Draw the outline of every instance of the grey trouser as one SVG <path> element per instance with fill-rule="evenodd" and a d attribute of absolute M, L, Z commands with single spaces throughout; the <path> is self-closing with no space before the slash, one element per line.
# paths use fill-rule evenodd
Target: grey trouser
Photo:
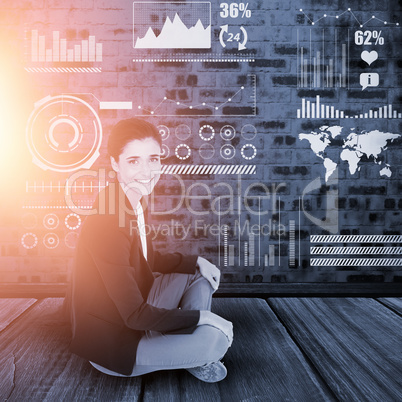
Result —
<path fill-rule="evenodd" d="M 217 361 L 223 357 L 229 346 L 228 338 L 220 329 L 207 325 L 197 326 L 192 334 L 164 334 L 154 331 L 147 331 L 140 341 L 138 346 L 135 366 L 130 376 L 137 376 L 154 371 L 198 367 L 208 363 Z M 168 309 L 177 308 L 197 310 L 210 310 L 213 290 L 209 283 L 197 270 L 197 274 L 155 274 L 155 280 L 148 296 L 147 302 L 153 306 Z M 106 374 L 118 376 L 123 376 L 98 365 L 91 362 L 94 367 Z"/>

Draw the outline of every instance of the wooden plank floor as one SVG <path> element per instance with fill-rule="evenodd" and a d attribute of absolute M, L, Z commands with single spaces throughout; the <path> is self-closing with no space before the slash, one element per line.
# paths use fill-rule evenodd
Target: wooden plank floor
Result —
<path fill-rule="evenodd" d="M 145 401 L 166 401 L 166 386 L 174 392 L 172 401 L 184 400 L 205 401 L 267 401 L 267 394 L 274 401 L 297 400 L 303 401 L 312 400 L 333 400 L 331 392 L 315 370 L 309 364 L 264 300 L 260 299 L 213 299 L 213 311 L 234 323 L 234 342 L 223 360 L 228 369 L 228 377 L 223 381 L 216 384 L 205 384 L 196 380 L 188 373 L 184 371 L 171 374 L 169 378 L 159 373 L 154 373 L 144 377 L 145 385 Z"/>
<path fill-rule="evenodd" d="M 12 322 L 18 317 L 26 310 L 35 303 L 36 299 L 0 299 L 0 332 L 8 326 Z"/>
<path fill-rule="evenodd" d="M 402 400 L 402 318 L 395 310 L 400 304 L 400 299 L 371 299 L 271 298 L 267 302 L 262 299 L 217 298 L 213 300 L 213 310 L 234 323 L 235 336 L 233 344 L 224 358 L 229 377 L 218 384 L 207 384 L 199 381 L 184 370 L 167 371 L 148 374 L 137 378 L 122 378 L 106 376 L 92 368 L 89 363 L 69 352 L 68 348 L 70 336 L 69 327 L 62 314 L 62 298 L 53 298 L 36 301 L 31 299 L 0 299 L 0 326 L 0 400 L 15 401 L 165 401 L 240 401 L 244 402 L 271 401 L 357 401 L 372 400 L 384 402 Z M 7 305 L 11 308 L 9 315 L 4 309 Z"/>
<path fill-rule="evenodd" d="M 62 299 L 46 299 L 37 303 L 34 309 L 28 312 L 24 318 L 0 333 L 1 354 L 0 363 L 0 397 L 10 401 L 97 401 L 101 399 L 107 401 L 137 401 L 141 390 L 141 378 L 119 378 L 106 376 L 91 367 L 88 362 L 70 353 L 68 349 L 70 334 L 70 330 L 61 313 Z"/>
<path fill-rule="evenodd" d="M 402 401 L 402 317 L 373 299 L 345 298 L 326 298 L 322 299 L 312 298 L 290 298 L 288 299 L 270 299 L 269 304 L 276 312 L 301 347 L 314 363 L 339 400 L 346 401 L 361 401 L 365 400 L 382 401 Z"/>
<path fill-rule="evenodd" d="M 402 315 L 402 298 L 380 298 L 377 300 L 393 310 L 394 311 L 399 314 Z"/>

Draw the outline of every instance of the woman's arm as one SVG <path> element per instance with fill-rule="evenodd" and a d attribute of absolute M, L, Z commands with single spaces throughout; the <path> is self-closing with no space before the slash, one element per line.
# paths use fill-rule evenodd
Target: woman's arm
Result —
<path fill-rule="evenodd" d="M 194 274 L 197 267 L 198 267 L 202 276 L 209 281 L 214 291 L 218 289 L 220 281 L 221 272 L 216 266 L 201 256 L 193 256 L 195 255 L 186 256 L 179 253 L 167 254 L 162 254 L 158 252 L 154 252 L 154 271 L 164 273 L 187 273 Z"/>
<path fill-rule="evenodd" d="M 105 217 L 88 217 L 88 224 L 85 231 L 83 230 L 82 248 L 89 254 L 94 265 L 91 269 L 83 267 L 81 268 L 101 278 L 102 286 L 96 285 L 95 289 L 87 289 L 89 298 L 92 291 L 95 295 L 106 291 L 105 297 L 109 297 L 113 302 L 126 326 L 139 330 L 155 330 L 161 332 L 181 331 L 183 333 L 191 333 L 195 328 L 199 320 L 199 310 L 167 309 L 157 308 L 148 304 L 143 296 L 147 294 L 152 283 L 153 279 L 152 273 L 146 265 L 140 255 L 138 239 L 130 237 L 127 231 L 119 227 Z M 91 281 L 87 279 L 86 283 L 90 286 Z M 98 315 L 103 312 L 95 311 Z M 96 309 L 96 305 L 92 307 Z"/>
<path fill-rule="evenodd" d="M 165 274 L 170 273 L 184 273 L 193 274 L 196 272 L 197 264 L 197 256 L 193 255 L 184 255 L 178 252 L 174 253 L 169 253 L 163 254 L 158 251 L 154 251 L 154 256 L 153 271 L 158 272 Z"/>

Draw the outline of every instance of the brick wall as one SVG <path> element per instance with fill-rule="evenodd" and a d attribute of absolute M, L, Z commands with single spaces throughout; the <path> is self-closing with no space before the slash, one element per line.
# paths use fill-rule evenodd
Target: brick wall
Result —
<path fill-rule="evenodd" d="M 1 6 L 3 108 L 7 129 L 2 161 L 4 205 L 1 216 L 1 255 L 0 282 L 67 282 L 70 274 L 75 245 L 84 216 L 65 207 L 64 188 L 67 179 L 79 170 L 60 172 L 34 162 L 25 137 L 26 130 L 40 136 L 42 127 L 58 114 L 54 105 L 48 107 L 38 119 L 26 124 L 32 112 L 42 111 L 37 102 L 49 95 L 57 105 L 62 94 L 73 97 L 68 113 L 92 133 L 96 115 L 103 133 L 98 156 L 90 167 L 97 175 L 77 178 L 78 188 L 70 189 L 77 205 L 89 206 L 97 194 L 96 185 L 104 185 L 110 167 L 105 153 L 108 134 L 118 120 L 138 115 L 158 126 L 167 136 L 163 143 L 169 151 L 164 165 L 190 165 L 194 173 L 162 174 L 152 202 L 152 221 L 156 246 L 205 256 L 221 267 L 225 282 L 397 282 L 401 280 L 400 238 L 389 236 L 401 235 L 401 118 L 343 118 L 335 115 L 337 109 L 351 116 L 377 111 L 380 106 L 392 104 L 392 110 L 402 114 L 401 29 L 395 23 L 402 23 L 401 2 L 363 2 L 267 1 L 239 2 L 232 10 L 234 18 L 224 16 L 224 2 L 211 2 L 211 49 L 134 49 L 133 39 L 142 20 L 133 15 L 133 1 L 5 0 Z M 102 61 L 55 62 L 52 41 L 55 30 L 71 49 L 92 37 L 102 45 Z M 347 136 L 376 131 L 370 142 L 383 141 L 381 152 L 375 155 L 365 153 Z M 46 49 L 53 49 L 48 61 L 32 61 L 33 30 L 46 39 Z M 354 254 L 333 251 L 333 255 L 311 254 L 312 246 L 369 247 Z M 326 117 L 302 116 L 302 101 L 316 103 L 318 95 Z M 374 235 L 387 237 L 369 238 L 341 238 L 339 243 L 331 243 L 325 237 L 312 242 L 312 235 Z M 156 26 L 161 25 L 161 3 L 154 2 L 154 11 L 139 9 Z M 131 110 L 104 110 L 101 102 L 132 102 Z M 353 148 L 358 161 L 354 172 L 351 161 L 341 160 L 342 150 Z M 356 45 L 355 31 L 371 32 L 371 44 Z M 182 16 L 199 12 L 188 3 L 176 5 Z M 215 174 L 223 166 L 238 166 L 242 174 Z M 84 136 L 81 146 L 87 151 L 96 141 L 94 133 Z M 359 80 L 375 80 L 371 73 L 378 73 L 379 83 L 363 90 Z M 378 58 L 369 64 L 360 53 L 377 51 Z M 331 136 L 323 127 L 342 127 L 342 134 Z M 326 157 L 336 164 L 336 170 L 327 171 L 323 164 Z M 323 144 L 329 140 L 319 156 L 311 141 Z M 322 61 L 316 69 L 314 86 L 314 59 L 318 50 Z M 207 175 L 195 166 L 215 165 Z M 342 71 L 342 43 L 345 43 L 345 63 Z M 332 80 L 329 59 L 333 60 L 335 72 Z M 334 107 L 334 118 L 325 109 L 326 105 Z M 391 247 L 381 254 L 373 247 Z M 324 263 L 324 258 L 345 259 Z M 239 42 L 245 43 L 246 49 L 238 50 Z M 226 24 L 229 31 L 221 33 L 221 26 Z M 311 140 L 301 139 L 300 134 L 308 134 Z M 150 115 L 165 97 L 169 98 Z M 380 139 L 394 133 L 392 140 Z M 255 174 L 244 173 L 249 166 Z M 355 19 L 365 24 L 361 29 Z M 329 17 L 319 20 L 325 12 Z"/>

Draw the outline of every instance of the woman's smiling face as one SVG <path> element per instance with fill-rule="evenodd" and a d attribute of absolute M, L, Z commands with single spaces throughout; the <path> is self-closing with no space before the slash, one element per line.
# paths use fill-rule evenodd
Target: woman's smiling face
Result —
<path fill-rule="evenodd" d="M 112 168 L 116 171 L 119 182 L 126 186 L 125 190 L 132 189 L 142 196 L 150 194 L 153 190 L 160 177 L 161 164 L 160 161 L 161 148 L 157 141 L 151 137 L 140 140 L 132 140 L 125 145 L 122 152 L 119 156 L 118 162 L 111 156 Z"/>

